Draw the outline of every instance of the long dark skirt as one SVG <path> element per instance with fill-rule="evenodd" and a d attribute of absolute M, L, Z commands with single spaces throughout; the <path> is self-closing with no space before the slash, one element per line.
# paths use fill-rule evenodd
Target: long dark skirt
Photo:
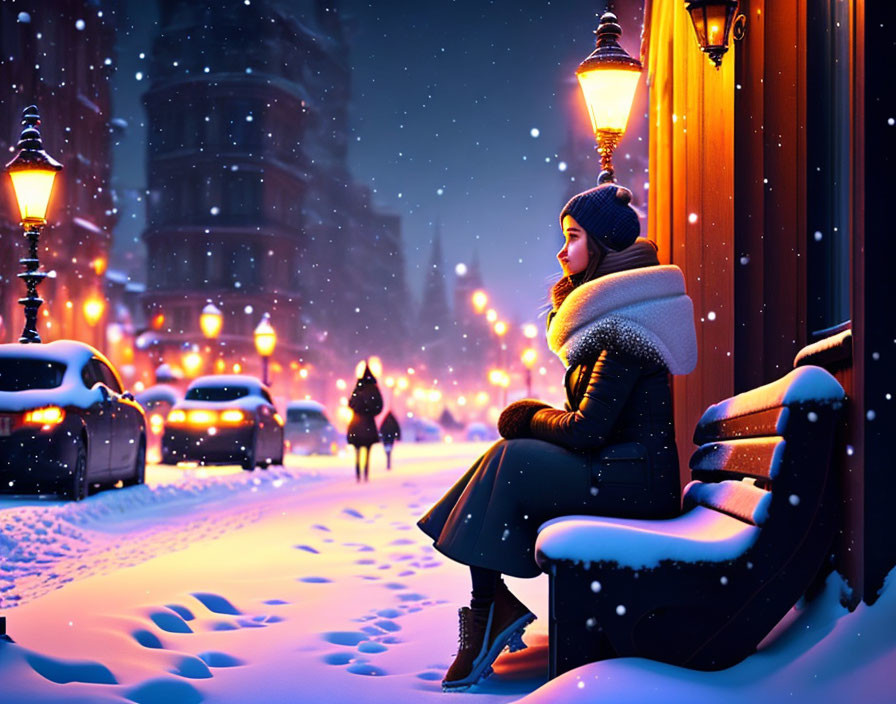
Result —
<path fill-rule="evenodd" d="M 435 548 L 452 559 L 464 564 L 492 569 L 511 576 L 529 578 L 541 573 L 534 559 L 534 549 L 538 529 L 546 520 L 570 514 L 643 517 L 651 517 L 676 511 L 675 500 L 678 490 L 677 470 L 673 476 L 651 478 L 658 481 L 605 484 L 595 481 L 594 454 L 571 451 L 547 442 L 532 439 L 500 440 L 484 453 L 417 524 L 433 540 Z M 655 494 L 660 484 L 672 487 L 661 492 L 670 498 L 659 508 Z"/>

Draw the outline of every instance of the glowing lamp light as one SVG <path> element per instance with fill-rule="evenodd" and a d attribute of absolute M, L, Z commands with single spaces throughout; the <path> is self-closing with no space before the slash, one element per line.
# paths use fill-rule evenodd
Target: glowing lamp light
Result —
<path fill-rule="evenodd" d="M 522 332 L 524 336 L 528 339 L 534 339 L 538 334 L 538 329 L 536 325 L 531 323 L 528 323 L 522 326 Z"/>
<path fill-rule="evenodd" d="M 521 360 L 526 368 L 531 369 L 534 365 L 537 360 L 537 351 L 533 348 L 526 348 L 521 355 Z"/>
<path fill-rule="evenodd" d="M 182 357 L 182 363 L 185 373 L 189 376 L 196 376 L 202 368 L 203 361 L 201 355 L 196 351 L 190 351 Z"/>
<path fill-rule="evenodd" d="M 499 336 L 503 336 L 508 331 L 507 324 L 502 321 L 497 321 L 494 325 L 494 332 Z"/>
<path fill-rule="evenodd" d="M 741 22 L 741 17 L 736 17 L 738 6 L 738 0 L 688 0 L 686 7 L 691 19 L 700 49 L 709 56 L 718 70 L 721 66 L 723 56 L 728 51 L 730 33 L 733 25 Z"/>
<path fill-rule="evenodd" d="M 208 339 L 216 339 L 219 335 L 222 328 L 222 322 L 223 320 L 221 311 L 212 303 L 208 303 L 202 310 L 200 316 L 200 327 L 204 336 Z"/>
<path fill-rule="evenodd" d="M 488 296 L 483 290 L 477 290 L 472 295 L 471 301 L 476 313 L 482 313 L 488 303 Z"/>
<path fill-rule="evenodd" d="M 65 419 L 65 410 L 56 406 L 50 406 L 45 408 L 35 409 L 24 414 L 23 423 L 30 425 L 38 425 L 46 427 L 59 424 Z"/>
<path fill-rule="evenodd" d="M 260 356 L 266 358 L 272 355 L 276 346 L 277 339 L 275 330 L 271 324 L 269 314 L 265 313 L 261 320 L 254 331 L 254 339 L 256 350 Z"/>
<path fill-rule="evenodd" d="M 90 326 L 96 326 L 104 314 L 105 305 L 104 301 L 98 298 L 93 297 L 86 300 L 83 305 L 83 312 L 86 320 Z"/>
<path fill-rule="evenodd" d="M 220 412 L 220 422 L 228 424 L 237 424 L 241 423 L 245 420 L 245 416 L 244 412 L 238 409 L 228 409 Z"/>
<path fill-rule="evenodd" d="M 406 390 L 409 385 L 409 380 L 405 377 L 399 377 L 396 382 L 396 388 L 400 391 Z"/>
<path fill-rule="evenodd" d="M 497 321 L 498 315 L 496 309 L 489 309 L 486 313 L 486 318 L 489 323 L 493 323 Z"/>
<path fill-rule="evenodd" d="M 619 43 L 622 30 L 614 13 L 605 12 L 596 31 L 596 48 L 577 68 L 576 73 L 585 100 L 601 158 L 602 171 L 598 183 L 615 181 L 611 155 L 624 134 L 642 69 L 641 63 L 626 52 Z"/>

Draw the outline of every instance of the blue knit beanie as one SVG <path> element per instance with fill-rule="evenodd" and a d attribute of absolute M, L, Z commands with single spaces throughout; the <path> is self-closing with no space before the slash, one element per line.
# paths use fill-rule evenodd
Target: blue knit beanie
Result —
<path fill-rule="evenodd" d="M 561 228 L 564 216 L 569 215 L 582 227 L 591 238 L 610 250 L 621 251 L 634 243 L 640 232 L 640 225 L 637 213 L 630 204 L 632 194 L 628 189 L 614 184 L 604 184 L 573 196 L 560 213 Z"/>

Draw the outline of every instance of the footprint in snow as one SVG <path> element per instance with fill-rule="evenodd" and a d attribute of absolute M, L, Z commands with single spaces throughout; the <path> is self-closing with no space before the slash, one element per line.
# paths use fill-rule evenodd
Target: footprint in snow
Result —
<path fill-rule="evenodd" d="M 389 632 L 396 632 L 401 630 L 401 626 L 393 621 L 386 619 L 381 620 L 377 621 L 373 625 L 377 626 L 383 630 Z"/>
<path fill-rule="evenodd" d="M 138 704 L 154 704 L 158 702 L 176 702 L 180 704 L 198 704 L 203 700 L 203 696 L 196 688 L 184 681 L 165 678 L 153 678 L 124 693 L 127 699 Z"/>
<path fill-rule="evenodd" d="M 240 666 L 246 664 L 242 660 L 226 653 L 215 651 L 207 651 L 197 654 L 199 658 L 212 668 L 223 668 Z"/>
<path fill-rule="evenodd" d="M 403 593 L 396 596 L 401 601 L 421 601 L 426 599 L 425 595 L 414 593 Z"/>
<path fill-rule="evenodd" d="M 240 615 L 243 613 L 224 597 L 210 593 L 199 592 L 190 594 L 206 607 L 210 611 L 217 614 L 234 615 Z"/>
<path fill-rule="evenodd" d="M 262 602 L 267 605 L 286 605 L 292 603 L 281 599 L 270 599 Z"/>
<path fill-rule="evenodd" d="M 165 607 L 173 611 L 186 621 L 194 620 L 195 617 L 191 611 L 185 607 L 180 605 L 174 604 L 167 604 Z"/>
<path fill-rule="evenodd" d="M 330 532 L 329 528 L 323 525 L 319 524 L 318 524 L 311 525 L 313 529 L 322 531 L 326 532 Z"/>
<path fill-rule="evenodd" d="M 376 611 L 376 615 L 382 618 L 395 618 L 401 616 L 401 612 L 396 609 L 392 608 L 387 608 Z"/>
<path fill-rule="evenodd" d="M 390 582 L 383 585 L 386 588 L 392 590 L 402 590 L 407 588 L 406 585 L 400 583 L 394 582 Z"/>
<path fill-rule="evenodd" d="M 367 676 L 384 676 L 388 674 L 385 670 L 365 663 L 356 663 L 346 668 L 349 673 Z"/>
<path fill-rule="evenodd" d="M 171 667 L 168 671 L 172 674 L 191 679 L 207 679 L 213 676 L 206 663 L 202 660 L 191 655 L 187 655 L 179 654 L 174 660 Z"/>
<path fill-rule="evenodd" d="M 391 545 L 410 545 L 415 544 L 416 540 L 410 539 L 399 538 L 394 540 L 389 543 Z"/>
<path fill-rule="evenodd" d="M 185 621 L 178 614 L 166 611 L 154 611 L 149 613 L 149 617 L 157 627 L 164 631 L 171 633 L 192 633 L 193 631 Z"/>
<path fill-rule="evenodd" d="M 367 634 L 359 631 L 337 631 L 335 632 L 329 632 L 322 634 L 323 639 L 331 644 L 349 646 L 356 646 L 361 642 L 369 639 Z"/>
<path fill-rule="evenodd" d="M 315 584 L 320 583 L 329 583 L 333 581 L 328 578 L 316 576 L 309 576 L 307 577 L 298 578 L 298 581 L 305 583 L 311 583 Z"/>
<path fill-rule="evenodd" d="M 360 559 L 355 561 L 355 564 L 362 565 L 372 565 L 376 563 L 376 560 L 367 558 L 368 559 Z"/>
<path fill-rule="evenodd" d="M 426 671 L 428 672 L 417 673 L 417 678 L 428 681 L 434 681 L 441 680 L 445 675 L 441 672 Z"/>
<path fill-rule="evenodd" d="M 68 662 L 55 658 L 51 658 L 33 653 L 29 653 L 24 656 L 26 661 L 33 670 L 46 679 L 57 684 L 66 684 L 74 682 L 93 684 L 118 684 L 113 674 L 104 666 L 99 663 L 87 661 L 72 661 Z"/>
<path fill-rule="evenodd" d="M 306 545 L 294 545 L 293 547 L 296 549 L 305 551 L 314 554 L 319 554 L 318 550 L 310 546 Z"/>
<path fill-rule="evenodd" d="M 358 511 L 352 508 L 344 508 L 342 512 L 346 514 L 355 518 L 362 519 L 364 518 L 364 515 Z"/>
<path fill-rule="evenodd" d="M 142 647 L 157 649 L 162 649 L 163 645 L 157 636 L 150 631 L 143 629 L 137 629 L 130 634 Z"/>
<path fill-rule="evenodd" d="M 383 645 L 382 643 L 371 641 L 365 641 L 358 645 L 358 652 L 369 654 L 376 654 L 388 650 L 387 646 Z"/>
<path fill-rule="evenodd" d="M 323 656 L 322 661 L 327 664 L 337 666 L 342 666 L 351 663 L 354 659 L 354 654 L 347 652 L 338 652 L 336 653 L 331 653 Z"/>

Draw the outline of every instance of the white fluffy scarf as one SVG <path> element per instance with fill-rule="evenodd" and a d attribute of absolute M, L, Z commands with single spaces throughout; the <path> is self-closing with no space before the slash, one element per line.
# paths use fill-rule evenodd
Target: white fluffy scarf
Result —
<path fill-rule="evenodd" d="M 646 267 L 606 275 L 578 286 L 565 299 L 550 322 L 547 338 L 549 346 L 567 366 L 578 365 L 591 358 L 596 358 L 602 349 L 622 351 L 637 357 L 662 363 L 672 374 L 688 374 L 696 367 L 697 351 L 692 300 L 686 295 L 683 273 L 676 265 Z"/>

